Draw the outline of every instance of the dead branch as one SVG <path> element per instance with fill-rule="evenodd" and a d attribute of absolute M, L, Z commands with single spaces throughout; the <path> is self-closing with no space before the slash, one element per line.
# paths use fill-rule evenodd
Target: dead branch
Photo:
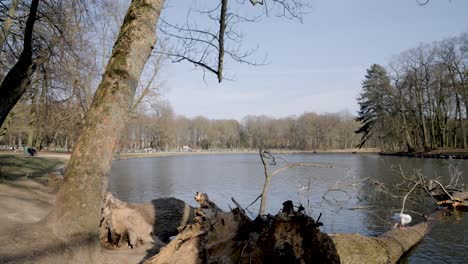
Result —
<path fill-rule="evenodd" d="M 265 180 L 263 188 L 261 195 L 261 204 L 259 210 L 259 215 L 264 215 L 265 211 L 266 203 L 266 196 L 268 192 L 270 181 L 271 178 L 268 172 L 268 168 L 267 167 L 264 156 L 264 150 L 260 148 L 259 153 L 263 166 L 264 170 Z"/>
<path fill-rule="evenodd" d="M 331 168 L 334 166 L 330 165 L 318 164 L 308 163 L 291 163 L 281 168 L 276 170 L 270 174 L 268 170 L 267 165 L 266 159 L 271 159 L 272 161 L 269 165 L 276 165 L 275 157 L 266 149 L 259 149 L 259 153 L 264 170 L 265 180 L 262 192 L 247 208 L 256 202 L 261 197 L 261 203 L 259 211 L 259 215 L 265 215 L 266 201 L 267 195 L 270 183 L 271 177 L 280 173 L 288 169 L 295 167 L 310 167 Z"/>
<path fill-rule="evenodd" d="M 410 176 L 406 176 L 400 165 L 399 172 L 393 171 L 396 173 L 404 180 L 402 182 L 396 185 L 396 188 L 400 188 L 398 187 L 405 184 L 413 184 L 411 189 L 403 198 L 403 205 L 401 211 L 402 213 L 404 211 L 405 203 L 411 192 L 415 191 L 417 186 L 431 198 L 435 205 L 442 205 L 461 210 L 465 210 L 468 206 L 464 199 L 460 199 L 448 190 L 448 189 L 457 191 L 451 188 L 456 187 L 460 188 L 462 187 L 458 182 L 461 177 L 461 173 L 456 168 L 450 167 L 449 163 L 449 169 L 450 179 L 449 184 L 446 185 L 442 184 L 440 176 L 435 179 L 428 180 L 422 173 L 421 170 L 414 170 L 414 173 Z M 454 192 L 457 194 L 462 193 L 463 194 L 467 192 Z"/>
<path fill-rule="evenodd" d="M 435 183 L 439 186 L 441 187 L 441 188 L 447 196 L 449 196 L 451 200 L 454 200 L 453 196 L 449 193 L 439 181 L 435 180 L 431 181 L 431 182 Z"/>
<path fill-rule="evenodd" d="M 405 204 L 408 197 L 413 191 L 416 187 L 417 186 L 421 183 L 420 182 L 416 182 L 412 188 L 404 197 L 402 203 L 401 214 L 404 212 Z"/>

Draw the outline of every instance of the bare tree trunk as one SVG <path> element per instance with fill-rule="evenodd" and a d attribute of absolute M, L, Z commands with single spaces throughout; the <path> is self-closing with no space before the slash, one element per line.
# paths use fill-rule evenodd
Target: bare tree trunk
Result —
<path fill-rule="evenodd" d="M 0 50 L 2 50 L 4 44 L 7 39 L 9 32 L 10 29 L 13 21 L 13 17 L 15 16 L 16 12 L 16 10 L 19 0 L 13 0 L 9 9 L 8 12 L 7 16 L 3 24 L 2 28 L 2 32 L 0 32 Z"/>
<path fill-rule="evenodd" d="M 105 192 L 114 150 L 125 121 L 143 68 L 156 42 L 156 27 L 164 0 L 133 0 L 128 10 L 113 49 L 112 54 L 101 82 L 97 90 L 91 107 L 86 118 L 85 124 L 76 143 L 64 177 L 64 183 L 57 196 L 57 204 L 48 218 L 55 222 L 54 233 L 61 238 L 96 238 L 91 242 L 96 243 L 98 239 L 101 204 Z"/>
<path fill-rule="evenodd" d="M 418 90 L 418 101 L 419 99 L 418 105 L 420 117 L 420 123 L 422 131 L 422 139 L 423 143 L 424 151 L 428 151 L 429 147 L 428 138 L 428 132 L 426 127 L 426 123 L 424 115 L 423 101 L 422 88 L 419 92 Z"/>
<path fill-rule="evenodd" d="M 221 0 L 221 11 L 219 23 L 220 24 L 219 35 L 219 43 L 218 41 L 219 46 L 218 65 L 217 74 L 219 83 L 221 83 L 223 76 L 224 46 L 224 38 L 226 26 L 226 18 L 227 6 L 228 0 Z"/>
<path fill-rule="evenodd" d="M 31 95 L 31 104 L 29 120 L 28 135 L 27 145 L 28 147 L 32 147 L 34 145 L 35 141 L 35 136 L 37 135 L 36 131 L 37 119 L 37 100 L 39 88 L 34 88 Z"/>
<path fill-rule="evenodd" d="M 44 77 L 43 79 L 41 92 L 39 100 L 40 108 L 37 108 L 37 116 L 35 124 L 34 132 L 35 136 L 35 144 L 30 146 L 34 146 L 37 149 L 42 149 L 43 144 L 46 137 L 46 128 L 48 121 L 47 119 L 48 115 L 49 107 L 47 95 L 48 85 L 47 78 L 47 74 L 43 73 Z"/>
<path fill-rule="evenodd" d="M 330 235 L 336 247 L 341 263 L 397 263 L 401 256 L 407 252 L 421 241 L 430 231 L 434 224 L 438 222 L 438 218 L 443 212 L 438 211 L 429 218 L 429 220 L 407 228 L 404 230 L 395 229 L 387 232 L 377 237 L 364 236 L 357 234 L 338 234 Z"/>
<path fill-rule="evenodd" d="M 40 0 L 33 0 L 31 4 L 30 10 L 26 24 L 24 36 L 24 41 L 23 50 L 17 62 L 5 77 L 0 87 L 0 126 L 2 125 L 11 109 L 12 109 L 31 83 L 31 77 L 38 65 L 45 61 L 43 58 L 32 60 L 32 42 L 33 28 L 36 17 L 39 1 Z"/>
<path fill-rule="evenodd" d="M 0 126 L 2 129 L 0 131 L 0 142 L 2 142 L 10 127 L 13 119 L 14 119 L 15 113 L 14 111 L 11 111 L 10 115 L 8 117 L 5 121 L 3 126 Z M 12 144 L 7 144 L 10 145 Z"/>
<path fill-rule="evenodd" d="M 462 118 L 459 96 L 457 92 L 455 92 L 456 104 L 456 111 L 455 116 L 458 122 L 459 128 L 461 135 L 462 143 L 462 147 L 465 148 L 466 146 L 466 139 L 463 125 Z M 453 146 L 456 147 L 458 146 Z M 458 115 L 458 119 L 457 117 Z M 456 135 L 455 136 L 456 138 Z"/>
<path fill-rule="evenodd" d="M 415 148 L 412 141 L 411 136 L 409 132 L 407 123 L 406 118 L 403 112 L 401 115 L 402 116 L 403 124 L 404 131 L 407 148 L 407 151 L 410 153 L 415 151 Z"/>

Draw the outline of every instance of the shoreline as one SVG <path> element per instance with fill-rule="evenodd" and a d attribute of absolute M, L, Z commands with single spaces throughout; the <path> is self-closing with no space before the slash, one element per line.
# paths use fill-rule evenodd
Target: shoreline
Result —
<path fill-rule="evenodd" d="M 199 150 L 187 152 L 173 151 L 156 152 L 142 153 L 123 153 L 114 155 L 114 160 L 121 160 L 142 158 L 161 157 L 178 156 L 201 155 L 218 155 L 241 154 L 258 154 L 258 149 L 240 149 L 236 150 Z M 270 149 L 270 152 L 274 154 L 327 154 L 340 153 L 345 154 L 368 153 L 373 153 L 377 154 L 381 151 L 378 149 L 356 149 L 346 149 L 324 150 L 296 150 L 274 149 Z"/>
<path fill-rule="evenodd" d="M 405 152 L 382 152 L 378 155 L 387 156 L 407 157 L 412 158 L 418 158 L 441 159 L 455 159 L 468 160 L 468 148 L 463 149 L 457 148 L 459 149 L 440 149 L 432 150 L 428 152 L 419 151 L 411 153 Z"/>
<path fill-rule="evenodd" d="M 251 150 L 247 149 L 239 149 L 235 150 L 198 150 L 186 152 L 176 151 L 152 152 L 144 153 L 146 152 L 137 152 L 133 153 L 127 152 L 114 155 L 114 160 L 121 160 L 142 158 L 175 156 L 196 155 L 214 155 L 237 154 L 258 154 L 258 149 Z M 369 153 L 379 153 L 381 149 L 372 148 L 360 149 L 352 148 L 350 149 L 310 150 L 296 150 L 274 149 L 270 149 L 270 152 L 276 154 L 331 154 L 335 153 L 346 154 Z M 36 157 L 56 158 L 68 160 L 70 159 L 71 154 L 49 151 L 40 151 Z M 15 155 L 27 157 L 32 157 L 30 156 L 24 156 L 23 152 L 4 151 L 0 151 L 0 155 Z"/>
<path fill-rule="evenodd" d="M 379 153 L 379 155 L 384 156 L 392 156 L 401 157 L 414 158 L 435 159 L 453 159 L 468 160 L 468 153 L 463 154 L 455 153 L 436 153 L 430 152 L 426 153 L 422 152 L 415 153 L 399 152 L 382 152 L 384 153 Z"/>
<path fill-rule="evenodd" d="M 346 154 L 378 154 L 382 156 L 390 156 L 414 158 L 447 159 L 457 159 L 468 160 L 468 149 L 445 149 L 435 150 L 428 152 L 416 152 L 412 153 L 402 152 L 382 152 L 377 148 L 365 148 L 361 149 L 351 148 L 350 149 L 310 150 L 298 150 L 276 149 L 270 149 L 270 152 L 274 154 Z M 258 149 L 251 150 L 249 149 L 241 149 L 231 150 L 220 149 L 216 150 L 196 150 L 184 152 L 182 151 L 145 152 L 127 152 L 114 155 L 114 160 L 121 160 L 145 158 L 177 156 L 202 155 L 217 155 L 240 154 L 258 154 Z M 68 160 L 70 159 L 71 154 L 49 151 L 42 151 L 35 157 L 54 158 Z M 32 158 L 29 156 L 25 156 L 22 152 L 4 151 L 0 151 L 0 155 L 12 155 Z"/>

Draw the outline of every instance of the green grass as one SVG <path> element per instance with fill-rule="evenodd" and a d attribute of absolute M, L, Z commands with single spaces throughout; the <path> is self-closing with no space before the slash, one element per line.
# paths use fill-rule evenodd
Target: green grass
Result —
<path fill-rule="evenodd" d="M 15 180 L 23 178 L 27 178 L 36 180 L 42 183 L 46 183 L 48 178 L 48 172 L 55 170 L 58 166 L 63 165 L 66 161 L 60 159 L 45 157 L 28 157 L 20 155 L 0 154 L 0 179 Z"/>

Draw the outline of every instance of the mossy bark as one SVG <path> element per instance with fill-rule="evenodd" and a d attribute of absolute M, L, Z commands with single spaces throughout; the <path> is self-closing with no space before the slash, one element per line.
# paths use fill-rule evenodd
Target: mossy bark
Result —
<path fill-rule="evenodd" d="M 430 231 L 441 215 L 443 211 L 437 211 L 429 217 L 428 220 L 410 227 L 403 229 L 394 229 L 384 233 L 377 237 L 372 237 L 355 234 L 335 234 L 331 236 L 341 260 L 341 263 L 396 263 L 406 253 L 420 242 Z"/>
<path fill-rule="evenodd" d="M 156 41 L 156 27 L 164 0 L 133 0 L 128 10 L 101 82 L 97 90 L 83 128 L 77 142 L 64 175 L 64 182 L 57 196 L 57 204 L 48 219 L 54 223 L 54 234 L 64 239 L 80 237 L 86 238 L 91 236 L 97 238 L 92 242 L 98 243 L 99 225 L 101 217 L 101 204 L 105 193 L 115 146 L 126 119 L 141 73 L 146 62 Z"/>

